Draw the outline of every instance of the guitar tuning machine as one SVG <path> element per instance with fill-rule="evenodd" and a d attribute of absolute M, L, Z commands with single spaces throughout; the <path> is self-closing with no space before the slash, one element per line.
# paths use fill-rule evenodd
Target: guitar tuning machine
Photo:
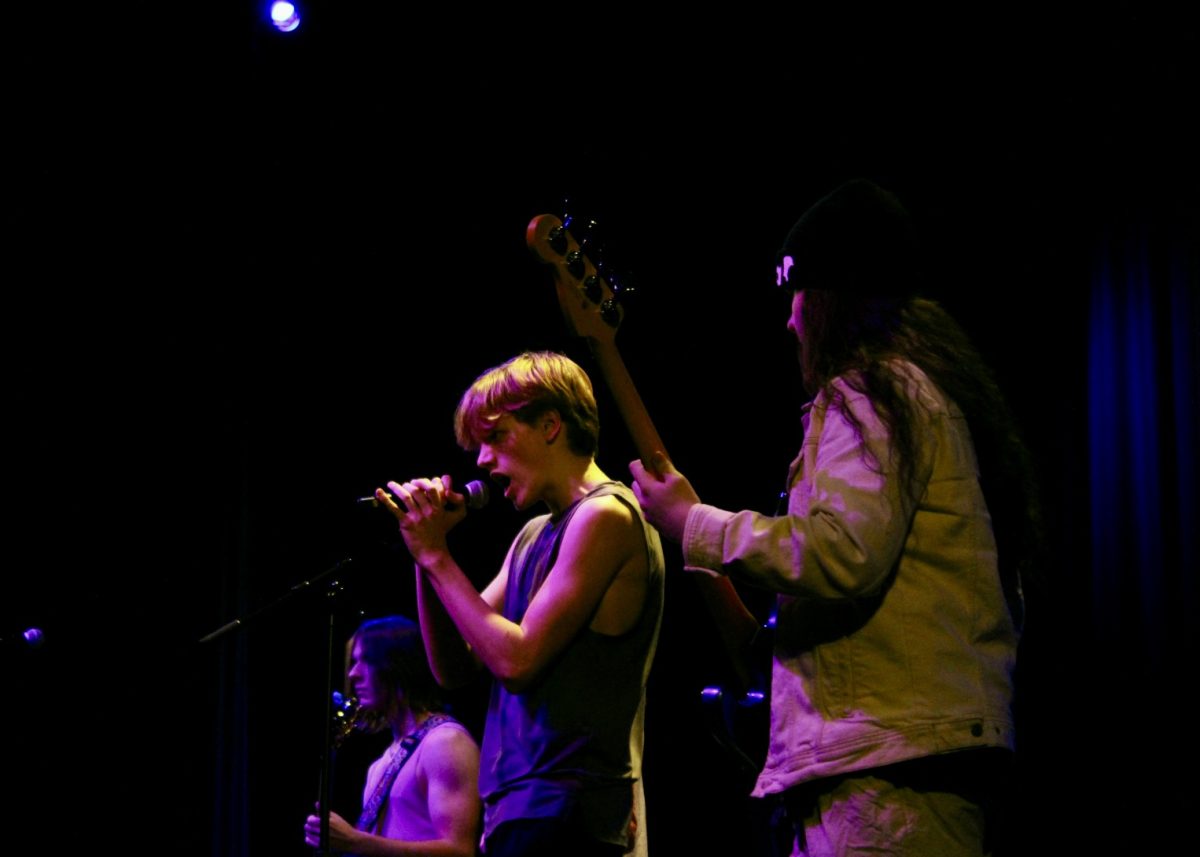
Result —
<path fill-rule="evenodd" d="M 560 255 L 565 253 L 568 245 L 567 238 L 567 226 L 564 224 L 553 227 L 548 233 L 547 240 L 553 250 Z"/>
<path fill-rule="evenodd" d="M 593 304 L 601 303 L 603 296 L 603 289 L 601 284 L 600 275 L 593 273 L 587 276 L 583 282 L 584 293 Z"/>
<path fill-rule="evenodd" d="M 573 249 L 565 256 L 565 263 L 568 270 L 576 279 L 582 278 L 585 272 L 586 268 L 583 252 L 581 249 Z"/>
<path fill-rule="evenodd" d="M 607 299 L 602 302 L 600 308 L 600 315 L 603 320 L 612 327 L 615 328 L 620 324 L 621 318 L 621 311 L 616 299 Z"/>

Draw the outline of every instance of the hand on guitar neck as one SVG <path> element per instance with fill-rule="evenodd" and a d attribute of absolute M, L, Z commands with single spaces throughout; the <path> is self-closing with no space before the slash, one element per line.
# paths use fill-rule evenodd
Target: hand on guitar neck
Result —
<path fill-rule="evenodd" d="M 633 490 L 647 518 L 664 536 L 677 543 L 681 543 L 689 512 L 700 500 L 690 483 L 674 466 L 662 451 L 657 451 L 652 455 L 648 466 L 642 461 L 630 462 L 630 470 L 634 479 Z"/>
<path fill-rule="evenodd" d="M 689 509 L 701 501 L 689 482 L 673 465 L 616 346 L 615 336 L 624 314 L 617 288 L 589 257 L 589 253 L 575 239 L 565 223 L 554 215 L 544 214 L 532 219 L 526 231 L 526 244 L 553 272 L 560 309 L 571 332 L 588 342 L 641 459 L 630 464 L 634 480 L 633 489 L 649 521 L 668 539 L 681 543 Z M 761 626 L 743 602 L 728 577 L 719 575 L 698 574 L 694 576 L 729 654 L 744 692 L 762 682 L 751 657 L 753 645 Z"/>

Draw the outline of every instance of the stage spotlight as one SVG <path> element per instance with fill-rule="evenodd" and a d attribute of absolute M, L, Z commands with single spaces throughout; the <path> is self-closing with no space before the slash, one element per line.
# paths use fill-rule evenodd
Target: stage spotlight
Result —
<path fill-rule="evenodd" d="M 282 32 L 291 32 L 299 27 L 301 20 L 299 11 L 293 3 L 286 0 L 274 0 L 270 7 L 270 15 L 273 25 Z"/>

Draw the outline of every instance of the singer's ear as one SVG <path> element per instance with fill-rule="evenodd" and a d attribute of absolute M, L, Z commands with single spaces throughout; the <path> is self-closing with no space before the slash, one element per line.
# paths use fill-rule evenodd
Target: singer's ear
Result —
<path fill-rule="evenodd" d="M 540 428 L 547 443 L 553 443 L 563 430 L 563 425 L 561 417 L 559 413 L 556 409 L 549 409 L 539 417 L 539 421 Z"/>

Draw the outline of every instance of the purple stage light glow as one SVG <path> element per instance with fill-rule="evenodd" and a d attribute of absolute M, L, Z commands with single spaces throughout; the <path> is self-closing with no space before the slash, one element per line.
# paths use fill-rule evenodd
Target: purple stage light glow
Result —
<path fill-rule="evenodd" d="M 276 0 L 270 6 L 270 15 L 273 25 L 282 32 L 291 32 L 299 27 L 301 20 L 300 14 L 295 5 L 287 0 Z"/>

